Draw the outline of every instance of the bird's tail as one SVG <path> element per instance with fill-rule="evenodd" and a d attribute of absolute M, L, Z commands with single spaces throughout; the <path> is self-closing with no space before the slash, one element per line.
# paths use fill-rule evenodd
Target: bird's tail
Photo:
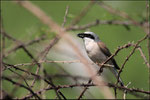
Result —
<path fill-rule="evenodd" d="M 110 69 L 115 76 L 117 80 L 118 78 L 118 73 L 116 68 L 110 68 Z M 119 84 L 122 86 L 124 86 L 124 84 L 121 78 L 119 76 Z"/>
<path fill-rule="evenodd" d="M 110 68 L 110 69 L 115 76 L 118 81 L 118 73 L 116 68 L 114 67 L 112 68 Z M 120 77 L 119 78 L 119 84 L 124 87 L 124 84 Z M 125 89 L 124 91 L 125 95 L 127 92 Z"/>

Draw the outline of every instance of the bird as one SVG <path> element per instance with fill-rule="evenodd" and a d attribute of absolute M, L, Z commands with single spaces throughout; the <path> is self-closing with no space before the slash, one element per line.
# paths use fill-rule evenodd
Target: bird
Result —
<path fill-rule="evenodd" d="M 101 63 L 107 60 L 106 59 L 111 56 L 111 54 L 109 50 L 106 46 L 94 32 L 91 32 L 87 31 L 89 32 L 78 33 L 77 35 L 78 37 L 83 39 L 85 49 L 89 58 L 96 64 L 97 63 Z M 114 58 L 112 58 L 106 63 L 114 66 L 112 67 L 106 67 L 109 68 L 112 73 L 114 74 L 117 79 L 118 79 L 118 71 L 116 71 L 120 69 Z M 119 82 L 121 86 L 125 86 L 124 85 L 121 78 L 119 76 Z"/>

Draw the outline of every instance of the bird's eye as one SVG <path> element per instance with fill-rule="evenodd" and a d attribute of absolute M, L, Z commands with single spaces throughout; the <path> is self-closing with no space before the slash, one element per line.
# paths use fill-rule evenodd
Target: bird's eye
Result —
<path fill-rule="evenodd" d="M 93 39 L 94 41 L 95 37 L 93 35 L 89 34 L 87 34 L 87 37 Z"/>

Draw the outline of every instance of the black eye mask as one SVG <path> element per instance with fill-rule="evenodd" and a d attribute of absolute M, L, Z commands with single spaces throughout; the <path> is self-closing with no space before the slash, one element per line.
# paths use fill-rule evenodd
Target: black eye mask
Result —
<path fill-rule="evenodd" d="M 90 38 L 94 40 L 95 39 L 93 35 L 89 34 L 85 34 L 85 38 L 86 37 Z"/>
<path fill-rule="evenodd" d="M 77 37 L 84 38 L 85 37 L 90 38 L 94 40 L 95 39 L 93 35 L 89 34 L 80 33 L 76 35 L 79 36 Z"/>

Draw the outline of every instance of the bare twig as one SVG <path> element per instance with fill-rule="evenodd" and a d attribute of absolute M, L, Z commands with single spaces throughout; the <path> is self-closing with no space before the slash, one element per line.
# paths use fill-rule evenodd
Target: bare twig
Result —
<path fill-rule="evenodd" d="M 62 26 L 63 28 L 66 23 L 67 16 L 69 8 L 69 6 L 67 6 L 66 9 L 64 17 L 64 20 Z"/>
<path fill-rule="evenodd" d="M 31 92 L 33 95 L 34 97 L 35 95 L 38 99 L 42 99 L 35 93 L 33 93 L 35 92 L 31 89 L 22 84 L 16 82 L 8 78 L 3 76 L 2 79 L 4 79 L 14 84 L 24 88 Z"/>
<path fill-rule="evenodd" d="M 150 67 L 145 55 L 144 54 L 141 48 L 142 47 L 138 47 L 139 53 L 140 51 L 141 56 L 143 59 L 148 68 Z"/>
<path fill-rule="evenodd" d="M 52 81 L 51 79 L 50 82 L 45 78 L 47 77 L 50 78 L 50 76 L 46 75 L 46 77 L 44 77 L 42 78 L 42 77 L 38 75 L 33 73 L 29 73 L 28 71 L 23 70 L 19 68 L 14 67 L 16 66 L 10 65 L 8 66 L 13 66 L 13 68 L 19 69 L 19 70 L 34 76 L 37 78 L 40 78 L 44 80 L 44 81 L 54 87 L 55 87 L 55 86 Z M 66 99 L 64 95 L 58 90 L 60 89 L 55 89 L 55 91 L 59 99 L 61 99 L 58 93 L 60 93 L 61 96 L 65 99 Z M 6 65 L 8 65 L 7 63 Z M 30 88 L 30 87 L 29 86 L 29 88 Z"/>
<path fill-rule="evenodd" d="M 60 63 L 67 64 L 76 63 L 80 63 L 80 61 L 79 60 L 65 61 L 54 61 L 44 60 L 46 61 L 41 61 L 37 62 L 37 63 L 33 62 L 29 63 L 24 63 L 12 65 L 17 67 L 22 66 L 30 66 L 38 64 L 36 63 L 40 64 L 45 63 Z M 113 67 L 113 65 L 105 64 L 100 64 L 99 62 L 99 65 L 103 65 L 107 67 Z M 5 69 L 7 68 L 3 69 L 3 70 L 7 70 Z M 96 63 L 91 63 L 94 64 Z"/>
<path fill-rule="evenodd" d="M 85 86 L 83 90 L 80 94 L 78 98 L 78 100 L 80 100 L 84 94 L 85 92 L 88 88 L 88 86 Z M 88 82 L 89 85 L 92 81 L 91 78 Z"/>
<path fill-rule="evenodd" d="M 26 53 L 33 61 L 34 62 L 36 63 L 39 68 L 40 68 L 40 64 L 37 63 L 37 61 L 29 51 L 28 51 L 24 45 L 21 45 L 20 48 L 22 48 Z M 34 79 L 31 85 L 32 88 L 35 82 L 35 79 Z M 14 92 L 16 88 L 14 88 L 12 92 L 13 93 Z M 31 68 L 30 67 L 30 69 L 31 69 Z M 36 72 L 36 74 L 37 74 L 37 73 Z"/>
<path fill-rule="evenodd" d="M 131 91 L 140 92 L 150 94 L 150 92 L 144 92 L 143 90 L 133 89 L 127 89 L 125 90 Z M 33 75 L 37 77 L 39 77 L 39 75 L 36 75 L 32 73 L 31 75 Z M 125 89 L 123 87 L 119 87 L 119 89 Z M 111 84 L 110 87 L 112 86 L 113 87 L 115 86 Z M 27 73 L 29 73 L 28 71 Z M 118 88 L 118 87 L 117 86 L 117 88 Z"/>
<path fill-rule="evenodd" d="M 47 63 L 66 63 L 71 64 L 72 63 L 76 63 L 81 62 L 79 60 L 65 61 L 52 61 L 44 60 L 46 61 L 41 61 L 37 62 L 38 64 Z M 37 64 L 34 62 L 30 63 L 24 63 L 13 65 L 17 67 L 18 66 L 29 66 Z"/>
<path fill-rule="evenodd" d="M 90 1 L 88 5 L 84 8 L 82 10 L 78 16 L 71 22 L 71 26 L 73 26 L 79 23 L 80 21 L 88 12 L 95 3 L 95 1 Z"/>
<path fill-rule="evenodd" d="M 132 21 L 132 23 L 136 25 L 141 26 L 140 23 L 139 23 L 136 21 L 125 12 L 118 10 L 115 9 L 105 3 L 101 1 L 96 2 L 102 7 L 111 13 L 119 16 L 123 18 L 125 18 L 131 21 Z"/>
<path fill-rule="evenodd" d="M 5 32 L 4 29 L 0 29 L 2 30 L 1 34 L 11 40 L 17 43 L 18 44 L 20 44 L 20 41 L 16 40 L 16 39 Z"/>
<path fill-rule="evenodd" d="M 33 56 L 26 48 L 27 47 L 22 46 L 23 49 L 27 54 L 33 61 L 34 62 L 35 62 L 38 67 L 37 69 L 39 69 L 41 66 Z M 36 80 L 35 78 L 32 82 L 31 86 L 29 87 L 33 87 L 34 83 L 35 85 L 35 80 Z M 36 71 L 36 74 L 38 74 L 38 71 Z"/>
<path fill-rule="evenodd" d="M 3 55 L 5 52 L 5 38 L 6 40 L 5 36 L 2 35 L 1 38 L 2 36 L 1 41 L 2 42 L 1 44 L 2 48 L 1 46 L 2 57 L 5 55 Z"/>
<path fill-rule="evenodd" d="M 17 67 L 13 65 L 9 64 L 3 63 L 4 66 L 9 68 L 13 68 L 17 70 L 21 71 L 28 74 L 29 75 L 31 75 L 37 78 L 41 78 L 41 76 L 28 71 Z"/>
<path fill-rule="evenodd" d="M 0 50 L 0 99 L 3 99 L 2 90 L 2 78 L 1 80 L 2 74 L 2 67 L 3 67 L 2 63 L 3 55 L 3 51 Z M 1 34 L 0 39 L 0 48 L 5 48 L 4 47 L 3 42 L 5 42 L 1 40 L 3 40 L 2 37 L 2 30 L 3 24 L 2 26 L 3 22 L 2 24 L 2 17 L 0 13 L 0 36 Z M 0 11 L 1 13 L 1 9 L 0 7 Z M 3 49 L 3 50 L 4 50 L 5 49 Z"/>
<path fill-rule="evenodd" d="M 16 39 L 9 35 L 3 30 L 2 32 L 4 36 L 5 36 L 10 39 L 14 41 L 18 44 L 19 44 L 19 48 L 23 48 L 23 49 L 27 54 L 30 58 L 34 60 L 35 63 L 36 61 L 36 59 L 34 59 L 33 55 L 27 50 L 22 42 Z M 17 88 L 17 84 L 14 89 L 12 91 L 13 95 L 14 93 Z M 33 40 L 32 42 L 34 42 Z M 29 42 L 29 44 L 30 44 L 30 43 Z M 21 80 L 20 79 L 20 81 L 21 81 Z"/>
<path fill-rule="evenodd" d="M 69 78 L 74 80 L 77 81 L 77 80 L 88 80 L 89 78 L 88 77 L 80 76 L 79 75 L 70 75 L 70 74 L 52 74 L 52 75 L 48 75 L 48 78 L 50 76 L 52 79 L 55 79 L 55 78 Z M 27 79 L 27 80 L 33 80 L 34 78 L 33 77 L 36 77 L 36 79 L 38 80 L 38 79 L 43 79 L 42 76 L 40 76 L 36 74 L 33 75 L 33 77 L 25 77 L 25 79 Z M 14 78 L 14 79 L 17 79 L 20 78 L 19 76 L 16 75 L 7 75 L 7 77 L 9 77 L 9 78 Z M 34 76 L 34 75 L 36 75 L 36 76 Z M 10 68 L 9 68 L 10 69 Z M 28 74 L 29 74 L 29 73 Z M 31 75 L 31 74 L 30 74 Z M 37 77 L 36 77 L 37 76 Z"/>
<path fill-rule="evenodd" d="M 135 46 L 131 52 L 130 52 L 129 56 L 127 56 L 119 71 L 118 73 L 117 82 L 116 84 L 118 84 L 120 75 L 125 65 L 128 60 L 133 54 L 141 42 L 148 38 L 148 35 L 145 35 L 147 36 L 143 36 L 145 37 L 143 38 L 138 41 L 137 42 L 135 45 Z"/>
<path fill-rule="evenodd" d="M 133 93 L 139 92 L 138 93 L 148 94 L 149 96 L 150 92 L 150 91 L 145 91 L 133 88 L 130 88 L 118 86 L 114 84 L 110 83 L 108 83 L 107 86 L 115 88 L 113 87 L 115 87 L 119 89 L 124 91 L 125 90 L 132 94 Z M 55 88 L 60 89 L 67 88 L 80 87 L 85 87 L 98 86 L 94 84 L 89 83 L 91 84 L 78 84 L 64 85 L 59 85 L 55 87 Z M 42 89 L 34 93 L 39 94 L 44 90 L 49 90 L 54 89 L 54 87 L 47 87 L 49 88 Z M 26 99 L 31 97 L 34 95 L 32 94 L 30 95 L 29 95 L 24 98 L 21 99 Z M 133 94 L 134 95 L 136 94 Z"/>
<path fill-rule="evenodd" d="M 62 99 L 61 98 L 59 94 L 60 93 L 59 89 L 57 89 L 52 80 L 50 76 L 49 78 L 47 74 L 45 69 L 44 71 L 43 69 L 45 76 L 46 77 L 50 80 L 48 81 L 49 85 L 51 85 L 53 87 L 58 98 L 58 99 Z M 65 99 L 66 99 L 66 98 L 65 97 Z"/>
<path fill-rule="evenodd" d="M 146 13 L 147 11 L 147 19 L 146 17 L 147 21 L 147 25 L 148 24 L 146 29 L 145 30 L 148 36 L 147 42 L 148 54 L 149 58 L 148 56 L 148 60 L 149 64 L 148 62 L 149 70 L 149 85 L 150 83 L 150 15 L 149 10 L 150 12 L 149 8 L 150 10 L 149 6 L 150 2 L 149 0 L 147 0 L 146 6 L 147 10 Z M 149 98 L 150 100 L 150 96 L 149 94 Z"/>
<path fill-rule="evenodd" d="M 59 40 L 60 39 L 59 35 L 55 35 L 57 36 L 49 42 L 51 43 L 46 47 L 45 48 L 38 56 L 39 59 L 40 57 L 41 61 L 43 61 L 50 50 Z"/>
<path fill-rule="evenodd" d="M 9 69 L 9 70 L 22 78 L 28 87 L 29 89 L 30 87 L 26 80 L 23 76 L 16 72 L 11 69 Z M 10 78 L 10 77 L 9 76 L 9 78 Z"/>
<path fill-rule="evenodd" d="M 125 100 L 126 98 L 126 92 L 124 92 L 123 99 Z M 131 83 L 130 81 L 125 87 L 127 88 Z"/>
<path fill-rule="evenodd" d="M 16 41 L 14 42 L 18 41 L 17 42 L 18 45 L 17 45 L 7 52 L 4 56 L 5 57 L 6 57 L 13 52 L 14 52 L 19 49 L 23 46 L 25 47 L 33 44 L 36 43 L 40 42 L 40 41 L 45 39 L 45 35 L 44 35 L 39 38 L 35 38 L 35 39 L 30 41 L 26 43 L 25 44 L 20 41 L 16 40 L 16 39 L 9 35 L 5 33 L 5 37 L 6 35 L 13 39 L 13 41 Z"/>
<path fill-rule="evenodd" d="M 120 47 L 118 47 L 118 48 L 115 52 L 114 54 L 113 54 L 109 57 L 101 64 L 100 65 L 99 64 L 100 68 L 99 72 L 101 72 L 102 68 L 103 70 L 104 64 L 105 64 L 115 56 L 119 53 L 119 51 L 124 49 L 125 48 L 129 48 L 129 47 L 134 45 L 131 43 L 129 43 L 124 45 Z"/>
<path fill-rule="evenodd" d="M 127 26 L 127 27 L 125 27 L 126 28 L 129 27 L 130 25 L 135 25 L 135 24 L 133 24 L 131 21 L 119 21 L 119 20 L 111 20 L 109 21 L 109 20 L 97 20 L 81 26 L 78 26 L 76 25 L 76 26 L 73 26 L 68 28 L 66 30 L 73 30 L 74 31 L 74 30 L 84 30 L 88 28 L 91 28 L 91 27 L 97 26 L 97 25 L 105 25 L 106 24 L 106 25 L 123 25 L 123 26 Z M 145 22 L 138 22 L 141 23 L 141 25 L 144 25 Z M 137 25 L 136 25 L 137 26 Z M 128 29 L 129 29 L 129 28 Z"/>
<path fill-rule="evenodd" d="M 27 54 L 32 60 L 33 58 L 33 62 L 38 65 L 38 67 L 40 67 L 40 63 L 39 65 L 36 60 L 31 53 L 27 50 L 25 46 L 32 45 L 34 43 L 36 43 L 44 39 L 45 39 L 45 35 L 41 36 L 43 37 L 37 38 L 35 40 L 29 41 L 29 42 L 25 44 L 22 42 L 18 40 L 17 40 L 11 36 L 7 34 L 7 33 L 3 31 L 3 34 L 8 38 L 16 42 L 18 45 L 9 51 L 8 51 L 7 55 L 14 51 L 15 51 L 20 48 L 22 48 Z M 31 85 L 32 88 L 35 82 L 35 79 L 34 79 Z M 36 75 L 38 73 L 36 70 Z M 38 68 L 36 68 L 38 69 L 40 68 Z M 14 89 L 16 89 L 15 87 Z M 30 67 L 30 69 L 31 69 L 31 68 Z"/>

